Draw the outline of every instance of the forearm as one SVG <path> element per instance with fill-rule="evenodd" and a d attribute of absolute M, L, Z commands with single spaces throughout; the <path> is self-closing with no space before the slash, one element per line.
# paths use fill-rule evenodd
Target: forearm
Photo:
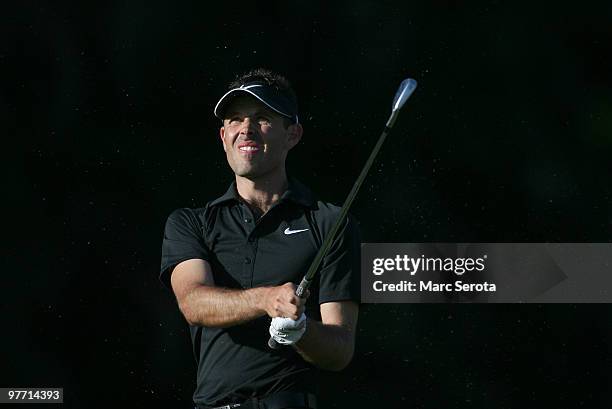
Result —
<path fill-rule="evenodd" d="M 228 327 L 244 323 L 260 317 L 266 314 L 262 300 L 264 300 L 268 289 L 263 287 L 241 290 L 230 289 L 211 286 L 198 286 L 190 291 L 179 305 L 181 311 L 190 325 L 213 327 Z"/>
<path fill-rule="evenodd" d="M 341 370 L 348 365 L 352 358 L 354 351 L 354 337 L 349 328 L 339 325 L 324 324 L 316 320 L 308 319 L 305 333 L 299 341 L 293 346 L 296 350 L 305 360 L 322 369 L 336 371 Z"/>

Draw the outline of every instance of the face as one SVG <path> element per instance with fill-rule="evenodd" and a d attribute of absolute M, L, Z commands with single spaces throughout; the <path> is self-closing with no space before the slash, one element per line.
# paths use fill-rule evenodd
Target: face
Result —
<path fill-rule="evenodd" d="M 229 165 L 237 176 L 255 179 L 271 175 L 277 172 L 284 172 L 285 162 L 288 151 L 299 142 L 302 134 L 301 124 L 294 124 L 285 129 L 283 117 L 270 110 L 255 98 L 250 96 L 236 97 L 227 109 L 220 134 Z"/>

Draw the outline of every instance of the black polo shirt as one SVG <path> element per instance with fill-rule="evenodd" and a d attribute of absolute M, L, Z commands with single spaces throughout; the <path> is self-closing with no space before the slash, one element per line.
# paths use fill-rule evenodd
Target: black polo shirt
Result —
<path fill-rule="evenodd" d="M 240 289 L 280 285 L 290 281 L 299 284 L 340 212 L 340 207 L 318 201 L 308 189 L 295 179 L 289 179 L 289 188 L 272 208 L 257 221 L 248 205 L 240 199 L 234 182 L 224 195 L 200 208 L 175 210 L 167 219 L 162 247 L 161 280 L 169 288 L 171 271 L 180 262 L 193 258 L 207 260 L 211 265 L 216 286 Z M 267 346 L 270 318 L 266 316 L 244 324 L 228 328 L 190 327 L 194 353 L 198 364 L 197 386 L 193 397 L 196 404 L 209 406 L 242 401 L 254 396 L 261 397 L 278 391 L 291 390 L 316 393 L 316 369 L 305 361 L 290 346 L 271 351 Z M 332 301 L 359 300 L 360 240 L 357 224 L 350 215 L 344 223 L 327 255 L 311 288 L 311 295 L 306 304 L 306 316 L 320 320 L 319 304 Z"/>

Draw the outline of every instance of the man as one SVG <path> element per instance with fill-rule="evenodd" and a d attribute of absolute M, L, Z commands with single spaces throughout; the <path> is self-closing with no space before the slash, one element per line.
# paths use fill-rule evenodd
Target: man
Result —
<path fill-rule="evenodd" d="M 359 281 L 359 237 L 355 222 L 350 217 L 344 223 L 323 263 L 307 300 L 295 296 L 296 284 L 301 280 L 327 233 L 337 218 L 340 208 L 317 200 L 307 188 L 296 180 L 288 177 L 285 168 L 286 155 L 301 140 L 303 129 L 298 120 L 296 97 L 287 80 L 267 70 L 257 69 L 237 78 L 215 106 L 214 113 L 221 120 L 220 137 L 230 167 L 236 179 L 224 195 L 197 209 L 177 209 L 167 219 L 162 249 L 161 280 L 174 291 L 180 310 L 189 324 L 198 369 L 197 386 L 193 398 L 198 408 L 231 407 L 274 409 L 316 407 L 316 387 L 317 369 L 341 371 L 352 359 L 358 311 Z M 284 346 L 275 351 L 266 345 L 269 335 Z"/>

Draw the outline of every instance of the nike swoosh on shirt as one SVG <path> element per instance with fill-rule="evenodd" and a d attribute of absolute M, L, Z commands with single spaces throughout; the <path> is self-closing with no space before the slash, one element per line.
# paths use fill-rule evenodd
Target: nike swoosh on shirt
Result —
<path fill-rule="evenodd" d="M 310 229 L 305 229 L 291 230 L 289 227 L 285 229 L 284 232 L 285 235 L 289 235 L 302 232 L 309 230 Z"/>

